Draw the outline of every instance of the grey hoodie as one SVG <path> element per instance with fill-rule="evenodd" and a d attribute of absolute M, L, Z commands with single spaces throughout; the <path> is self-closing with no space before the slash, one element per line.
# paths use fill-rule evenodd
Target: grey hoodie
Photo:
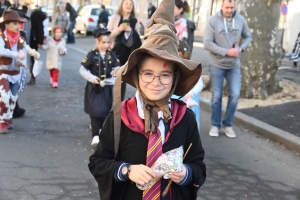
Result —
<path fill-rule="evenodd" d="M 226 20 L 222 14 L 219 10 L 215 15 L 211 16 L 205 29 L 204 38 L 204 45 L 205 49 L 209 51 L 209 64 L 213 66 L 222 68 L 226 69 L 230 69 L 240 67 L 240 61 L 239 57 L 235 58 L 236 57 L 230 57 L 226 56 L 226 52 L 233 47 L 239 49 L 240 47 L 244 50 L 252 41 L 252 37 L 247 25 L 246 21 L 243 16 L 235 12 L 231 21 Z M 243 39 L 241 45 L 240 42 L 241 38 Z"/>

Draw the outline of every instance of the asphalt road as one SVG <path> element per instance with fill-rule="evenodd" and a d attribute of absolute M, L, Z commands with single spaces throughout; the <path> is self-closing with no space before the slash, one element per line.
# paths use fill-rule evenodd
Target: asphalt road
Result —
<path fill-rule="evenodd" d="M 49 84 L 49 72 L 44 68 L 38 77 L 36 85 L 26 87 L 19 99 L 19 104 L 27 110 L 24 117 L 13 120 L 15 126 L 14 130 L 5 135 L 0 135 L 0 200 L 62 200 L 76 199 L 80 200 L 99 199 L 97 184 L 88 169 L 88 160 L 93 151 L 90 146 L 91 138 L 91 133 L 88 126 L 90 118 L 83 112 L 83 99 L 85 80 L 79 75 L 78 70 L 86 51 L 93 47 L 94 41 L 92 36 L 77 38 L 77 43 L 68 49 L 68 54 L 64 59 L 58 89 L 51 88 Z M 207 166 L 207 180 L 198 193 L 198 200 L 239 200 L 243 199 L 260 200 L 300 200 L 300 156 L 250 131 L 238 126 L 233 126 L 237 134 L 237 139 L 230 139 L 221 134 L 219 138 L 212 138 L 207 135 L 210 128 L 209 112 L 201 111 L 201 136 L 203 145 L 206 152 L 205 162 Z M 193 58 L 204 63 L 208 53 L 195 46 Z M 134 95 L 135 90 L 128 86 L 127 97 Z M 45 52 L 42 51 L 42 60 L 45 61 Z"/>

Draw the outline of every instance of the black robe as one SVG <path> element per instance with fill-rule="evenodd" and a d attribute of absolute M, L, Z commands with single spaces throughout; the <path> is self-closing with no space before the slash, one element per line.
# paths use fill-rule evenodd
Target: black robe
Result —
<path fill-rule="evenodd" d="M 89 168 L 98 183 L 101 200 L 142 200 L 142 195 L 143 191 L 138 189 L 133 181 L 126 181 L 118 183 L 114 182 L 114 170 L 119 164 L 119 162 L 125 162 L 133 164 L 146 164 L 146 156 L 148 143 L 148 139 L 143 134 L 133 131 L 126 126 L 123 119 L 121 125 L 121 131 L 119 149 L 118 155 L 114 159 L 114 137 L 113 133 L 114 129 L 113 118 L 113 113 L 110 113 L 107 118 L 100 135 L 100 142 L 98 148 L 90 158 Z M 190 144 L 193 143 L 192 147 L 184 160 L 184 164 L 187 164 L 192 170 L 192 183 L 184 186 L 180 186 L 175 183 L 172 183 L 170 191 L 172 196 L 172 200 L 196 200 L 198 190 L 204 183 L 206 176 L 206 167 L 203 161 L 204 157 L 204 150 L 203 150 L 197 125 L 194 114 L 190 109 L 186 109 L 185 113 L 183 113 L 183 117 L 177 122 L 175 113 L 171 121 L 170 130 L 171 134 L 162 147 L 163 149 L 163 153 L 179 147 L 183 146 L 185 152 Z M 133 113 L 137 113 L 137 109 L 122 110 L 122 115 L 126 112 L 129 116 Z M 138 123 L 133 122 L 131 128 L 134 126 L 138 126 Z M 179 101 L 180 106 L 185 105 L 183 102 Z M 194 185 L 198 185 L 200 187 L 195 187 Z"/>

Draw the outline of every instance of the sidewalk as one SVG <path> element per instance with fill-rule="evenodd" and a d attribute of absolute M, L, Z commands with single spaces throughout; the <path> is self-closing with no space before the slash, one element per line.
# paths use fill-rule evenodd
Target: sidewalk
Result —
<path fill-rule="evenodd" d="M 263 107 L 258 107 L 260 106 L 250 108 L 237 110 L 235 116 L 234 123 L 241 125 L 266 137 L 286 146 L 286 148 L 299 152 L 300 152 L 300 101 L 294 101 L 296 102 L 286 103 L 282 104 Z M 284 58 L 277 72 L 277 76 L 280 78 L 287 79 L 299 84 L 300 84 L 300 69 L 293 68 L 292 61 L 290 61 L 286 58 Z M 206 110 L 210 111 L 210 100 L 208 99 L 201 98 L 201 106 Z M 203 38 L 196 35 L 194 41 L 202 43 Z M 222 112 L 225 113 L 225 108 L 222 108 Z M 207 68 L 209 66 L 203 66 L 203 68 Z"/>

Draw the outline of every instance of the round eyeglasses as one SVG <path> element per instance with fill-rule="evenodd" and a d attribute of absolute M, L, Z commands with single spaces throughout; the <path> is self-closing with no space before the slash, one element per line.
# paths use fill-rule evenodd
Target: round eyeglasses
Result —
<path fill-rule="evenodd" d="M 170 73 L 163 73 L 159 76 L 155 76 L 153 73 L 149 72 L 142 72 L 144 73 L 139 73 L 141 76 L 142 81 L 146 83 L 150 83 L 154 81 L 155 77 L 158 77 L 160 81 L 160 82 L 162 85 L 166 85 L 170 84 L 173 80 L 173 75 Z"/>

